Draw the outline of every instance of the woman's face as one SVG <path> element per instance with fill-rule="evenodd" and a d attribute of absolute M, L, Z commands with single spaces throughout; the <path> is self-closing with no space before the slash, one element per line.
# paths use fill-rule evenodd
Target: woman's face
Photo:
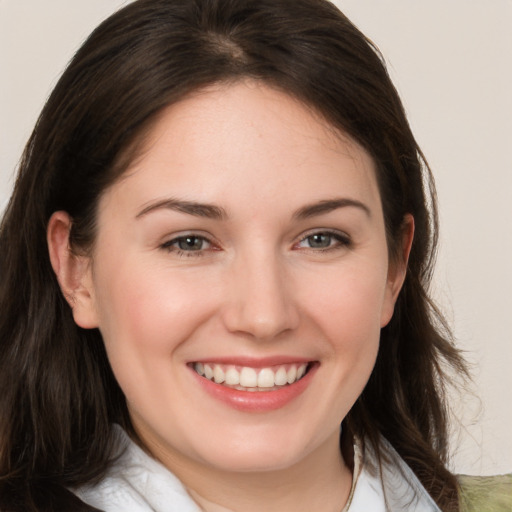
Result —
<path fill-rule="evenodd" d="M 100 202 L 97 239 L 85 281 L 91 300 L 74 312 L 77 322 L 100 328 L 114 374 L 126 396 L 134 427 L 153 454 L 169 465 L 192 464 L 237 471 L 268 470 L 290 467 L 330 444 L 338 446 L 339 424 L 361 393 L 372 371 L 378 350 L 380 329 L 390 320 L 404 270 L 389 264 L 382 209 L 372 159 L 355 141 L 336 132 L 310 110 L 283 93 L 252 81 L 206 89 L 167 109 L 149 134 L 144 153 L 117 183 L 106 191 Z"/>

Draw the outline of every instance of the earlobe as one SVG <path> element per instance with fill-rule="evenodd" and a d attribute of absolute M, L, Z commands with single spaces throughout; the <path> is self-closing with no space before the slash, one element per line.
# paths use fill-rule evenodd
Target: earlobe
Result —
<path fill-rule="evenodd" d="M 88 256 L 75 254 L 69 245 L 69 235 L 72 224 L 69 214 L 63 211 L 58 211 L 51 216 L 47 229 L 47 240 L 51 265 L 55 273 L 62 292 L 72 310 L 74 319 L 77 325 L 83 328 L 94 328 L 98 326 L 94 297 L 90 260 Z"/>
<path fill-rule="evenodd" d="M 406 277 L 408 262 L 414 236 L 414 217 L 410 214 L 405 214 L 402 226 L 402 234 L 400 252 L 397 256 L 395 261 L 391 261 L 389 265 L 386 292 L 381 318 L 381 327 L 387 325 L 391 319 L 394 311 L 395 304 Z"/>

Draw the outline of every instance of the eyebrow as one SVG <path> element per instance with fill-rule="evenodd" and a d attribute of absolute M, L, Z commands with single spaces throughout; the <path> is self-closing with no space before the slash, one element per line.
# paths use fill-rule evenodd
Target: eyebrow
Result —
<path fill-rule="evenodd" d="M 328 213 L 337 209 L 347 207 L 353 207 L 358 208 L 365 212 L 368 217 L 371 217 L 371 212 L 368 206 L 361 202 L 360 201 L 348 198 L 336 198 L 334 199 L 324 200 L 299 208 L 293 215 L 293 217 L 299 220 L 304 220 L 316 216 Z"/>
<path fill-rule="evenodd" d="M 226 212 L 223 208 L 213 205 L 200 203 L 192 201 L 180 200 L 172 198 L 166 198 L 168 199 L 159 200 L 144 207 L 136 216 L 137 219 L 142 217 L 156 210 L 167 209 L 195 216 L 200 217 L 218 220 L 222 220 L 227 218 Z"/>
<path fill-rule="evenodd" d="M 138 219 L 156 210 L 167 209 L 194 216 L 218 220 L 224 220 L 228 217 L 225 210 L 218 206 L 210 204 L 168 198 L 153 202 L 143 208 L 135 217 Z M 298 220 L 304 220 L 316 216 L 328 213 L 337 209 L 347 207 L 355 207 L 361 209 L 370 217 L 371 215 L 370 209 L 363 203 L 357 200 L 346 198 L 338 198 L 336 199 L 323 200 L 302 207 L 293 213 L 292 217 Z"/>

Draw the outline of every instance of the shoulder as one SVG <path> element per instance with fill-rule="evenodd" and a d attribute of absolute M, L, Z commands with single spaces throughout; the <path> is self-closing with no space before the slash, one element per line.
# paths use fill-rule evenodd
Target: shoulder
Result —
<path fill-rule="evenodd" d="M 482 511 L 491 512 L 510 512 L 512 509 L 512 472 L 511 474 L 494 476 L 477 476 L 459 475 L 458 479 L 460 487 L 461 505 L 461 512 L 478 512 Z"/>
<path fill-rule="evenodd" d="M 82 501 L 105 512 L 199 512 L 197 507 L 179 480 L 166 468 L 147 454 L 128 438 L 126 434 L 119 427 L 119 441 L 121 453 L 99 483 L 80 487 L 72 490 Z"/>
<path fill-rule="evenodd" d="M 348 507 L 344 510 L 351 512 L 382 512 L 386 511 L 401 512 L 441 512 L 426 490 L 405 462 L 385 439 L 381 438 L 379 454 L 369 442 L 362 444 L 356 440 L 354 448 L 354 485 Z"/>

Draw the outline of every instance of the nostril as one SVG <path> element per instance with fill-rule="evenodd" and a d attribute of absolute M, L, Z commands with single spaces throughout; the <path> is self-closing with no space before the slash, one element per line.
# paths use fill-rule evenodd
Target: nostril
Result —
<path fill-rule="evenodd" d="M 257 304 L 240 301 L 229 306 L 229 310 L 225 311 L 224 320 L 226 327 L 230 332 L 237 333 L 243 333 L 257 340 L 267 340 L 276 338 L 286 332 L 292 331 L 297 328 L 299 321 L 299 315 L 290 307 L 277 304 L 275 301 L 264 299 L 264 302 Z"/>

